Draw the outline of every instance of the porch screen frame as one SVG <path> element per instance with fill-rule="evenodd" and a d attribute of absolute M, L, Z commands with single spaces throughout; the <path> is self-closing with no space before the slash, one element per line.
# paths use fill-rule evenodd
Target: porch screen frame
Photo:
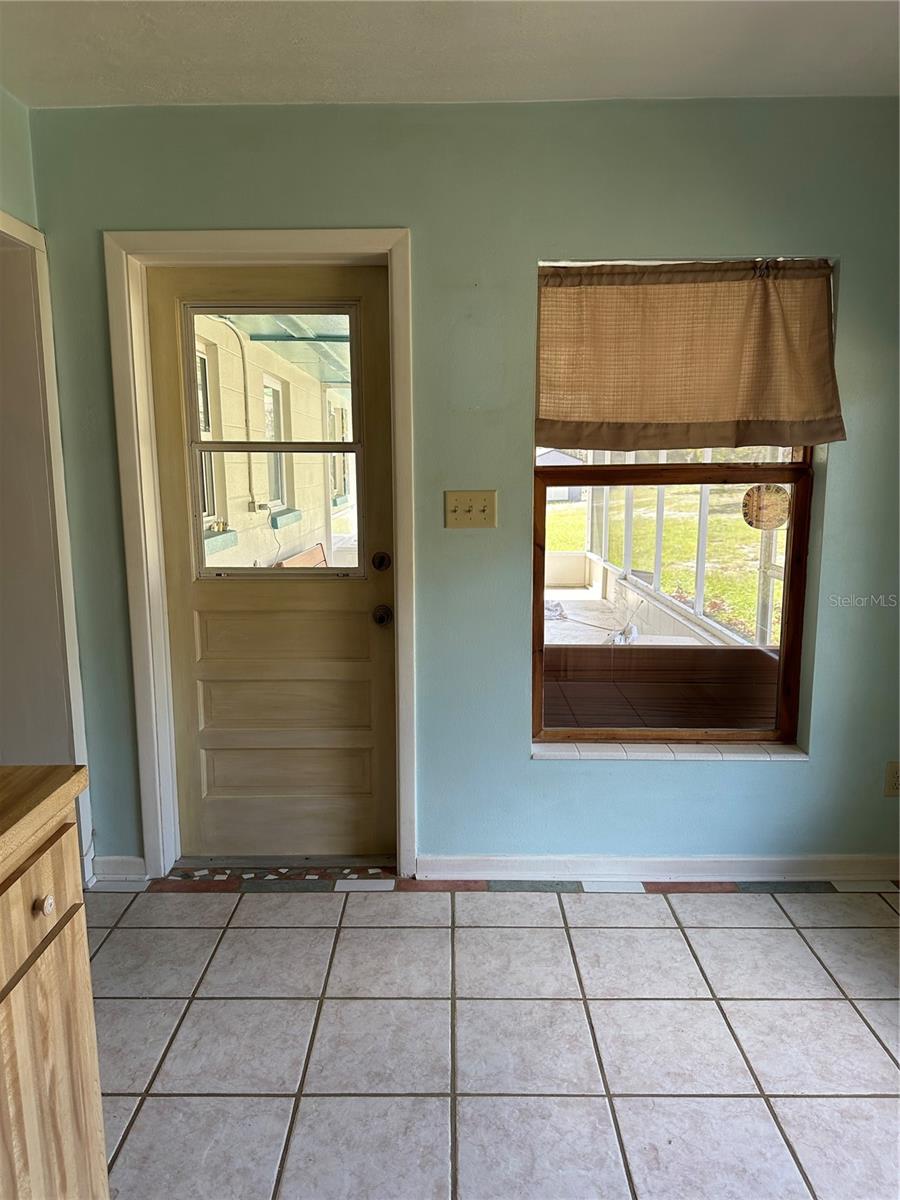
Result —
<path fill-rule="evenodd" d="M 797 737 L 803 628 L 813 475 L 812 447 L 804 447 L 798 459 L 781 463 L 636 463 L 534 467 L 534 490 L 532 646 L 532 739 L 539 742 L 750 742 L 773 741 L 793 743 Z M 617 728 L 545 728 L 543 714 L 544 651 L 545 538 L 547 489 L 556 486 L 608 487 L 616 485 L 741 484 L 747 486 L 759 483 L 792 484 L 791 514 L 785 550 L 781 633 L 774 728 L 770 729 L 719 728 L 715 729 L 621 727 Z M 623 568 L 629 568 L 627 546 Z"/>

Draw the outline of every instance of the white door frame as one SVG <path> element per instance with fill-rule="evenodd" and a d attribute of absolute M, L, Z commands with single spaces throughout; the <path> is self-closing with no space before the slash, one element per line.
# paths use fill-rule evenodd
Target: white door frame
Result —
<path fill-rule="evenodd" d="M 60 422 L 48 263 L 44 234 L 33 227 L 0 210 L 0 231 L 32 250 L 37 302 L 36 321 L 40 347 L 41 393 L 43 398 L 46 436 L 52 492 L 51 503 L 55 523 L 57 571 L 66 658 L 70 728 L 74 761 L 82 765 L 88 765 L 88 759 L 75 605 L 73 576 Z M 83 879 L 86 884 L 94 882 L 93 859 L 93 831 L 90 792 L 88 787 L 77 800 L 76 810 L 81 846 Z"/>
<path fill-rule="evenodd" d="M 397 739 L 397 849 L 399 874 L 410 875 L 415 872 L 416 834 L 414 556 L 410 234 L 408 228 L 368 229 L 104 232 L 107 287 L 134 678 L 144 854 L 143 875 L 151 878 L 166 874 L 180 853 L 165 578 L 147 315 L 146 272 L 149 266 L 320 263 L 389 266 L 395 564 Z"/>

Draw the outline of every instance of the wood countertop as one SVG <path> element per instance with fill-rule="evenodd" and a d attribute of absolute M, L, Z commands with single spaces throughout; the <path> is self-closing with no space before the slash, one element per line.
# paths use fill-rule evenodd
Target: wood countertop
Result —
<path fill-rule="evenodd" d="M 70 806 L 81 792 L 88 786 L 87 767 L 74 765 L 54 766 L 0 766 L 0 865 L 15 855 L 17 849 L 33 838 L 36 832 L 52 822 L 65 809 Z"/>

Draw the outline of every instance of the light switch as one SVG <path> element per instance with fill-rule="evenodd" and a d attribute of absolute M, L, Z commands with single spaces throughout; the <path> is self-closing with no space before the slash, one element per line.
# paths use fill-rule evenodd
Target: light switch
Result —
<path fill-rule="evenodd" d="M 497 526 L 497 490 L 486 491 L 444 491 L 444 524 L 446 528 L 479 528 Z"/>

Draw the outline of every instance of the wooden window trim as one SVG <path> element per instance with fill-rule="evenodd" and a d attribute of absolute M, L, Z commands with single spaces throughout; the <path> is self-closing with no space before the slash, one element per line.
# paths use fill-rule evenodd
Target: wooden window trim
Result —
<path fill-rule="evenodd" d="M 813 475 L 811 447 L 804 447 L 799 457 L 793 462 L 748 464 L 714 463 L 684 464 L 624 464 L 534 468 L 533 597 L 532 610 L 532 740 L 538 742 L 753 742 L 774 741 L 794 743 L 797 738 L 803 628 Z M 786 545 L 781 647 L 776 698 L 776 717 L 773 729 L 599 728 L 543 728 L 544 601 L 547 487 L 580 484 L 584 486 L 761 483 L 790 483 L 793 487 L 792 510 Z"/>

